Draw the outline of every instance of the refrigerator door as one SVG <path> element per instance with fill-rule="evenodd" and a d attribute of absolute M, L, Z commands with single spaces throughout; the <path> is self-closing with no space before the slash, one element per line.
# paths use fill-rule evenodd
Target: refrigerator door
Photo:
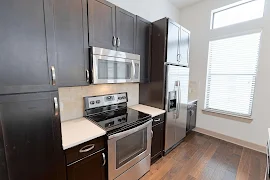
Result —
<path fill-rule="evenodd" d="M 166 115 L 166 120 L 165 143 L 165 152 L 171 148 L 174 145 L 184 138 L 186 134 L 186 122 L 187 112 L 188 90 L 189 74 L 189 70 L 190 69 L 178 66 L 168 65 L 167 64 L 166 89 L 166 99 L 165 108 L 167 112 Z"/>

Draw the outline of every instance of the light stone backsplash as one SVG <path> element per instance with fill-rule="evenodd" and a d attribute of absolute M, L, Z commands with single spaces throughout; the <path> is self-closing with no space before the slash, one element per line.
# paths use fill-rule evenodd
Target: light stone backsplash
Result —
<path fill-rule="evenodd" d="M 84 106 L 83 97 L 90 96 L 104 95 L 109 94 L 127 92 L 128 94 L 128 106 L 130 106 L 135 105 L 139 103 L 139 84 L 137 83 L 128 83 L 126 84 L 115 84 L 93 85 L 87 86 L 71 87 L 59 88 L 60 114 L 61 112 L 61 121 L 63 121 L 80 118 L 83 117 Z"/>

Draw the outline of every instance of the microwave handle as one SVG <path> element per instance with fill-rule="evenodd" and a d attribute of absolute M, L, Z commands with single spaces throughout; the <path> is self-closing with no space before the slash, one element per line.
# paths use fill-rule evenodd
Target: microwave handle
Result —
<path fill-rule="evenodd" d="M 146 128 L 150 123 L 151 125 L 153 120 L 149 120 L 151 121 L 148 121 L 145 123 L 132 129 L 122 132 L 115 134 L 112 135 L 108 137 L 109 141 L 111 139 L 114 139 L 120 137 L 124 137 L 134 133 L 141 130 L 145 128 Z"/>
<path fill-rule="evenodd" d="M 133 71 L 132 79 L 135 80 L 136 69 L 134 68 L 136 68 L 135 63 L 133 60 L 132 63 L 133 69 L 132 67 Z"/>

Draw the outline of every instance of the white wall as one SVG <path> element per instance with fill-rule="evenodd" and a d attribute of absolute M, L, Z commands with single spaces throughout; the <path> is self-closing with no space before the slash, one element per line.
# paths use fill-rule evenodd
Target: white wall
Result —
<path fill-rule="evenodd" d="M 143 18 L 152 22 L 158 20 L 162 18 L 167 17 L 171 18 L 177 22 L 179 21 L 179 10 L 174 6 L 167 0 L 107 0 L 110 2 L 126 10 Z"/>
<path fill-rule="evenodd" d="M 206 0 L 195 5 L 182 9 L 180 15 L 180 23 L 191 31 L 190 69 L 191 81 L 195 81 L 199 84 L 198 91 L 199 102 L 198 109 L 197 126 L 201 128 L 219 133 L 253 143 L 260 145 L 265 145 L 268 137 L 267 128 L 270 127 L 270 104 L 269 106 L 270 98 L 270 22 L 270 4 L 269 0 L 266 0 L 266 5 L 265 14 L 263 19 L 236 25 L 235 25 L 217 30 L 210 30 L 210 26 L 211 10 L 236 2 L 238 0 Z M 205 85 L 207 72 L 208 52 L 208 47 L 209 39 L 217 35 L 222 31 L 230 33 L 234 29 L 242 29 L 256 26 L 263 29 L 260 56 L 257 77 L 253 110 L 253 121 L 249 122 L 242 122 L 238 120 L 233 120 L 227 117 L 219 117 L 203 113 L 205 92 Z"/>

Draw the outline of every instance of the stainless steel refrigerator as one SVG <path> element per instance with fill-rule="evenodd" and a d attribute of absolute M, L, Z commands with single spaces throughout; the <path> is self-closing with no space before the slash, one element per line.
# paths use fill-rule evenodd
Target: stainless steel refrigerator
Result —
<path fill-rule="evenodd" d="M 186 127 L 187 111 L 188 95 L 189 73 L 189 52 L 190 32 L 172 20 L 167 18 L 164 18 L 152 23 L 152 46 L 151 79 L 150 83 L 140 84 L 140 103 L 154 107 L 166 110 L 165 119 L 165 126 L 164 141 L 164 146 L 163 144 L 165 154 L 166 154 L 182 141 L 186 134 Z"/>
<path fill-rule="evenodd" d="M 179 143 L 186 135 L 186 129 L 187 109 L 188 97 L 189 75 L 189 68 L 179 66 L 175 65 L 166 65 L 166 93 L 165 108 L 166 112 L 165 145 L 165 153 Z"/>

